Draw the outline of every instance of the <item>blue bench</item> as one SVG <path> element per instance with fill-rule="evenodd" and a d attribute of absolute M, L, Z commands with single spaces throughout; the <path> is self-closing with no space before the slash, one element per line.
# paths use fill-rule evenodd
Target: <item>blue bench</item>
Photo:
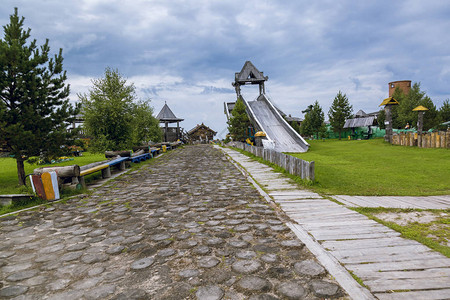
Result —
<path fill-rule="evenodd" d="M 106 163 L 107 164 L 110 166 L 119 165 L 119 170 L 125 170 L 126 166 L 125 167 L 125 162 L 130 158 L 128 157 L 121 157 L 116 159 L 115 159 Z"/>
<path fill-rule="evenodd" d="M 152 154 L 150 153 L 146 153 L 132 157 L 127 158 L 132 162 L 134 163 L 144 161 L 148 159 L 152 158 Z"/>
<path fill-rule="evenodd" d="M 151 153 L 153 157 L 158 154 L 159 154 L 160 150 L 160 148 L 150 148 L 149 150 Z"/>

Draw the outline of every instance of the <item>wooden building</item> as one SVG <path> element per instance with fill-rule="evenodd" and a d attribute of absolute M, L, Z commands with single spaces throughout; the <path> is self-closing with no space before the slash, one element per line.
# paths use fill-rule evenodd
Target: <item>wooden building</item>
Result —
<path fill-rule="evenodd" d="M 218 133 L 211 129 L 207 126 L 202 123 L 201 125 L 198 125 L 192 129 L 187 132 L 188 136 L 189 142 L 194 143 L 198 142 L 203 143 L 207 143 L 215 138 L 213 137 Z"/>
<path fill-rule="evenodd" d="M 163 141 L 166 142 L 174 142 L 180 139 L 181 141 L 182 137 L 182 129 L 180 129 L 180 122 L 184 120 L 185 119 L 177 118 L 168 106 L 166 102 L 165 104 L 159 113 L 156 118 L 158 119 L 160 123 L 164 124 L 164 127 L 162 127 L 163 135 Z M 170 127 L 168 126 L 172 123 L 176 123 L 178 125 L 175 127 Z"/>

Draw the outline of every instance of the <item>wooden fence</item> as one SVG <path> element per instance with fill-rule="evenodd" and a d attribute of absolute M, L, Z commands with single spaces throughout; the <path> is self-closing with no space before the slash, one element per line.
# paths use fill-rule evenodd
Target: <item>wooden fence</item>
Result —
<path fill-rule="evenodd" d="M 411 132 L 394 134 L 392 138 L 392 144 L 396 145 L 411 146 L 417 146 L 421 148 L 445 148 L 450 149 L 450 130 L 445 131 L 436 132 L 428 133 L 423 133 L 420 137 L 417 133 Z"/>
<path fill-rule="evenodd" d="M 264 149 L 263 147 L 258 147 L 250 145 L 240 142 L 231 142 L 227 145 L 238 148 L 251 153 L 284 169 L 289 173 L 300 177 L 303 179 L 314 181 L 315 179 L 315 162 L 313 161 L 309 162 L 280 152 L 276 152 L 275 150 Z"/>

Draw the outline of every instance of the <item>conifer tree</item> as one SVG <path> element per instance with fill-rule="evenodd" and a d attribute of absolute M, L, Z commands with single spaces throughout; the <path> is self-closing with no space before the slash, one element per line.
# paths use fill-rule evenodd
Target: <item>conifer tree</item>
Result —
<path fill-rule="evenodd" d="M 15 7 L 14 14 L 10 16 L 10 23 L 4 26 L 4 37 L 0 41 L 0 141 L 14 157 L 17 163 L 19 185 L 25 185 L 25 176 L 24 163 L 30 156 L 42 156 L 49 158 L 61 155 L 65 144 L 67 146 L 74 134 L 67 130 L 67 126 L 72 122 L 78 110 L 69 103 L 69 86 L 65 84 L 66 73 L 63 69 L 62 48 L 53 58 L 49 58 L 50 54 L 50 48 L 47 40 L 42 46 L 38 47 L 35 40 L 29 41 L 31 29 L 24 30 L 24 17 L 19 17 L 17 8 Z"/>
<path fill-rule="evenodd" d="M 324 118 L 324 114 L 322 109 L 317 100 L 311 107 L 306 114 L 303 122 L 300 127 L 301 134 L 306 136 L 315 134 L 318 139 L 325 130 Z"/>
<path fill-rule="evenodd" d="M 339 133 L 339 141 L 341 138 L 341 133 L 345 124 L 346 120 L 351 117 L 352 113 L 352 107 L 349 102 L 347 96 L 340 91 L 339 91 L 334 99 L 331 107 L 328 113 L 329 120 L 333 131 Z"/>
<path fill-rule="evenodd" d="M 446 99 L 443 104 L 439 110 L 439 119 L 441 123 L 444 122 L 450 121 L 450 100 L 448 99 Z"/>
<path fill-rule="evenodd" d="M 248 129 L 251 124 L 245 109 L 245 105 L 240 97 L 239 97 L 236 102 L 231 114 L 230 118 L 228 122 L 228 129 L 230 134 L 235 141 L 245 141 L 248 136 Z"/>

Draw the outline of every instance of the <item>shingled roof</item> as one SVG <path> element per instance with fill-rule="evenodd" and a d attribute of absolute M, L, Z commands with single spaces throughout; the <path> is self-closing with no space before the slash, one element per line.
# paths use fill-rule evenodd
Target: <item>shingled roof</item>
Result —
<path fill-rule="evenodd" d="M 156 118 L 161 122 L 177 122 L 182 121 L 185 119 L 177 118 L 168 106 L 169 105 L 165 104 L 159 113 Z"/>
<path fill-rule="evenodd" d="M 263 82 L 267 80 L 268 80 L 268 76 L 264 76 L 263 73 L 258 70 L 250 61 L 246 61 L 240 73 L 235 73 L 235 82 L 244 83 L 242 84 L 249 83 L 256 83 Z"/>

